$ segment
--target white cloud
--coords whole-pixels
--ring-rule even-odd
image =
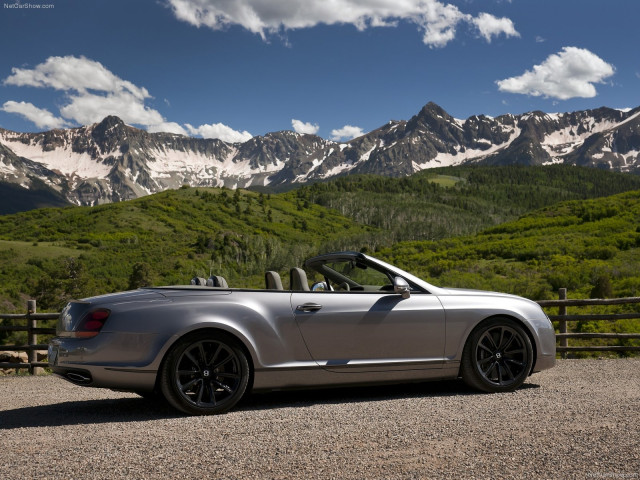
[[[80,124],[90,124],[100,121],[109,115],[115,115],[121,118],[125,123],[142,125],[146,126],[158,124],[164,122],[163,116],[157,111],[146,107],[143,102],[139,101],[129,92],[120,91],[102,95],[83,93],[69,96],[70,103],[60,108],[60,113],[66,118],[71,119]]]
[[[2,82],[6,85],[41,87],[50,87],[57,90],[85,92],[89,90],[94,90],[106,92],[115,92],[126,91],[139,100],[151,97],[145,88],[138,87],[128,81],[122,80],[107,69],[101,63],[83,57],[67,56],[63,57],[49,57],[45,62],[38,65],[33,69],[26,69],[12,68],[12,74]]]
[[[146,129],[151,133],[157,132],[174,133],[172,134],[188,135],[187,131],[183,127],[177,123],[173,122],[163,122],[159,124],[149,125]]]
[[[237,24],[266,40],[267,35],[277,33],[281,31],[313,27],[319,24],[351,24],[361,31],[371,27],[395,27],[399,21],[407,21],[415,24],[424,31],[423,42],[431,47],[443,47],[455,37],[457,25],[461,22],[471,23],[479,28],[482,36],[490,42],[491,37],[504,32],[509,37],[517,34],[512,22],[506,18],[499,19],[487,14],[481,14],[476,18],[460,11],[456,6],[435,0],[284,0],[278,1],[252,0],[168,0],[176,17],[197,27],[204,26],[217,30]]]
[[[47,110],[41,109],[29,103],[9,101],[5,103],[2,109],[7,112],[20,114],[31,121],[40,128],[59,128],[70,125],[69,121],[84,125],[98,122],[110,115],[116,115],[127,123],[145,126],[150,132],[166,132],[187,135],[185,128],[174,122],[167,122],[160,112],[145,105],[145,100],[152,97],[146,89],[120,78],[99,63],[85,57],[50,57],[44,62],[31,69],[13,68],[12,74],[3,81],[3,85],[24,86],[40,88],[51,88],[66,92],[65,103],[59,108],[62,118],[57,118]]]
[[[360,127],[348,125],[346,125],[339,129],[335,129],[331,131],[331,139],[335,141],[345,140],[349,140],[363,135],[364,133]]]
[[[118,115],[125,123],[137,124],[145,126],[162,124],[165,120],[159,112],[146,106],[143,102],[151,97],[148,91],[116,76],[100,63],[85,57],[75,57],[71,56],[59,57],[50,57],[44,62],[31,69],[12,68],[12,74],[3,81],[4,85],[25,86],[41,88],[50,88],[67,92],[67,103],[60,108],[60,113],[64,118],[80,124],[88,124],[98,122],[108,115]]]
[[[204,138],[219,139],[226,142],[233,143],[241,143],[247,141],[253,137],[248,131],[237,131],[221,123],[216,124],[202,125],[196,128],[189,124],[184,124],[191,135],[199,135]]]
[[[38,128],[47,129],[64,128],[67,124],[64,119],[57,117],[47,110],[39,108],[28,102],[7,101],[3,105],[2,110],[8,113],[14,113],[19,115],[34,123]]]
[[[316,134],[319,129],[319,124],[313,124],[309,122],[305,122],[296,119],[292,119],[291,121],[294,131],[301,134]]]
[[[503,33],[508,37],[511,36],[519,37],[520,35],[515,29],[515,27],[512,21],[506,17],[498,18],[487,13],[480,13],[478,17],[474,18],[472,22],[478,29],[481,35],[486,41],[490,43],[493,36],[497,36]]]
[[[49,58],[44,62],[31,69],[12,68],[12,74],[4,80],[3,85],[26,86],[41,88],[51,88],[67,92],[67,104],[60,107],[60,114],[66,119],[82,124],[86,124],[98,122],[108,115],[118,115],[124,122],[146,126],[160,124],[166,121],[159,112],[145,106],[144,101],[151,96],[144,87],[139,87],[115,75],[98,62],[82,56],[78,57],[69,56],[61,57],[54,56]]]
[[[539,65],[535,65],[532,70],[526,72],[520,76],[496,81],[500,91],[538,96],[542,96],[564,100],[576,97],[591,98],[597,95],[594,83],[604,83],[604,79],[614,75],[615,68],[588,50],[575,47],[564,47],[561,52],[551,55]]]
[[[455,38],[456,28],[459,22],[471,17],[464,14],[455,6],[450,4],[446,5],[436,1],[426,2],[424,12],[420,14],[416,23],[424,30],[423,43],[432,47],[444,47],[447,43]]]

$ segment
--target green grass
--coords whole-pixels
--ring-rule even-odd
[[[4,255],[13,255],[15,261],[26,261],[34,257],[49,258],[54,258],[62,256],[79,256],[80,252],[74,247],[70,247],[64,246],[65,242],[34,242],[16,241],[0,240],[0,252],[10,252],[9,254],[5,253]]]
[[[436,184],[442,187],[453,187],[459,183],[463,183],[467,181],[463,178],[449,175],[438,174],[432,177],[428,177],[428,181],[432,183]]]

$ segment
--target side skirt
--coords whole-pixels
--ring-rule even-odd
[[[260,391],[286,389],[299,389],[319,387],[368,385],[390,383],[399,383],[434,380],[454,379],[458,377],[460,365],[458,361],[445,363],[442,368],[419,368],[390,371],[369,371],[364,372],[350,371],[346,367],[339,372],[331,371],[317,365],[290,366],[256,369],[254,373],[253,391]]]

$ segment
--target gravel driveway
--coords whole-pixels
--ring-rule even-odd
[[[78,387],[52,376],[28,377],[0,377],[0,479],[186,478],[195,479],[267,479],[524,478],[640,478],[640,359],[618,360],[560,360],[556,368],[532,376],[522,389],[510,394],[479,394],[456,381],[370,388],[272,393],[252,396],[226,415],[211,417],[184,417],[165,407],[130,394]]]

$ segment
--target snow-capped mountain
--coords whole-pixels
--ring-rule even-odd
[[[124,200],[183,185],[240,187],[278,185],[316,181],[350,173],[372,173],[390,176],[403,176],[428,168],[474,163],[534,165],[564,163],[640,173],[640,108],[624,111],[606,108],[568,113],[547,114],[540,112],[492,117],[481,115],[462,120],[453,118],[437,105],[429,103],[409,121],[393,121],[361,137],[342,143],[328,141],[317,136],[284,131],[255,137],[244,143],[227,143],[220,140],[200,139],[165,133],[150,133],[124,124],[118,117],[109,116],[99,123],[78,128],[35,133],[18,133],[0,129],[0,185],[13,184],[12,188],[49,190],[52,198],[65,197],[70,203],[87,205]]]

